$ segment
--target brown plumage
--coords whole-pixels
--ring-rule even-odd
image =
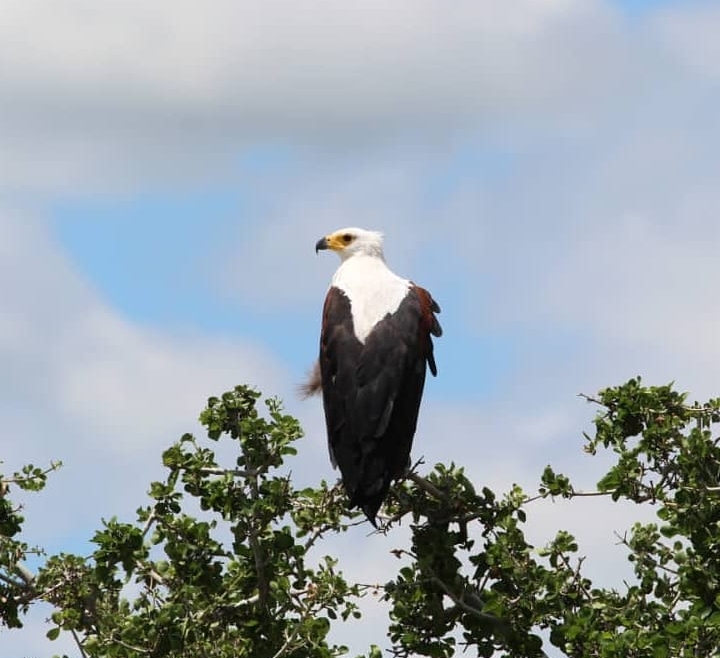
[[[322,380],[319,361],[316,361],[313,366],[307,381],[299,385],[299,392],[302,398],[306,399],[321,393],[322,389]]]
[[[426,366],[434,376],[437,372],[433,351],[432,336],[440,336],[442,331],[435,315],[440,309],[427,291],[388,270],[382,255],[382,235],[360,229],[344,229],[318,241],[317,249],[333,249],[339,253],[343,261],[335,275],[324,304],[320,348],[319,371],[315,369],[303,391],[309,394],[322,390],[330,454],[333,465],[339,466],[351,506],[360,506],[372,524],[393,479],[401,477],[407,469],[425,381]]]

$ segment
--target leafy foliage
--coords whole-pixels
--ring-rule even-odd
[[[22,626],[21,615],[27,612],[29,606],[37,595],[34,585],[34,576],[23,566],[23,562],[30,553],[42,553],[39,548],[30,546],[19,538],[24,520],[20,507],[13,504],[9,497],[10,487],[15,486],[21,490],[35,492],[42,490],[46,483],[48,473],[62,466],[60,462],[55,462],[46,470],[27,464],[20,472],[16,472],[7,478],[0,475],[0,622],[11,628]]]
[[[538,630],[547,629],[551,643],[569,656],[711,656],[720,644],[720,543],[720,448],[710,429],[720,420],[720,400],[686,406],[685,397],[668,386],[643,388],[639,377],[588,400],[603,408],[595,421],[595,436],[586,436],[585,451],[594,455],[601,448],[613,450],[618,460],[600,480],[596,492],[576,492],[567,476],[555,473],[549,465],[543,472],[538,496],[529,497],[516,486],[500,499],[486,487],[478,494],[460,469],[438,466],[427,480],[441,492],[436,499],[407,483],[395,490],[394,514],[414,516],[412,565],[404,568],[386,591],[393,604],[391,634],[398,655],[451,656],[456,648],[458,628],[462,630],[461,643],[475,648],[479,655],[534,656],[544,655]],[[547,545],[537,550],[526,541],[522,530],[528,504],[539,498],[557,496],[571,498],[604,494],[614,501],[625,500],[654,506],[659,523],[637,524],[622,538],[638,579],[622,592],[595,586],[582,572],[583,560],[574,537],[561,529]]]
[[[393,655],[447,657],[468,646],[478,656],[611,656],[694,657],[715,655],[720,642],[720,448],[711,431],[720,420],[720,399],[692,405],[670,386],[647,387],[637,378],[586,399],[599,408],[593,435],[586,436],[586,452],[610,451],[616,458],[593,492],[577,491],[567,476],[545,467],[536,494],[529,495],[515,485],[504,495],[473,485],[459,466],[439,464],[424,478],[413,472],[392,490],[381,532],[391,533],[397,523],[409,522],[411,543],[393,551],[400,560],[397,574],[381,591],[391,608],[388,635]],[[0,501],[0,614],[5,625],[17,627],[32,600],[46,600],[55,606],[48,637],[71,631],[82,656],[124,657],[337,656],[346,650],[327,641],[333,621],[359,616],[358,602],[369,586],[346,582],[335,557],[319,554],[323,536],[365,522],[347,509],[341,488],[322,482],[317,488],[295,489],[282,464],[294,455],[301,428],[273,399],[265,401],[266,414],[259,413],[260,394],[242,385],[218,398],[211,398],[201,417],[208,439],[185,435],[163,454],[166,480],[150,484],[151,504],[138,510],[136,523],[107,520],[93,538],[96,548],[89,558],[65,554],[49,557],[36,577],[21,566],[30,548],[19,540],[24,518],[8,498],[10,487],[41,490],[48,472],[31,466],[3,480]],[[655,523],[636,523],[622,538],[636,578],[619,590],[593,583],[584,573],[585,560],[573,535],[561,529],[544,547],[531,546],[524,535],[526,516],[542,498],[580,499],[587,495],[653,507]],[[237,457],[231,467],[218,465],[214,443],[232,441]],[[380,648],[372,645],[367,656],[380,658]]]
[[[49,638],[57,637],[61,630],[73,632],[86,656],[128,657],[133,656],[335,656],[344,649],[327,643],[330,620],[358,615],[356,603],[361,589],[346,582],[330,555],[311,561],[310,549],[326,531],[342,532],[353,519],[345,511],[340,489],[323,483],[317,489],[293,490],[288,477],[277,471],[286,456],[295,454],[293,443],[303,435],[296,420],[284,414],[277,400],[266,400],[267,418],[258,412],[259,393],[242,386],[217,398],[210,398],[200,418],[209,439],[204,444],[188,433],[162,455],[168,477],[150,485],[151,504],[138,510],[136,525],[108,519],[91,540],[97,547],[90,559],[64,554],[51,557],[32,584],[33,595],[55,604]],[[211,444],[224,439],[236,443],[238,456],[232,468],[219,467]],[[6,603],[6,622],[18,622]],[[8,529],[16,533],[22,521],[18,517]],[[8,568],[15,563],[12,557],[2,564]]]

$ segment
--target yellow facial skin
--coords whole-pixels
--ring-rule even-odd
[[[355,238],[351,233],[343,232],[342,231],[331,234],[320,239],[316,244],[315,249],[316,251],[328,249],[338,252],[340,252],[353,242]]]

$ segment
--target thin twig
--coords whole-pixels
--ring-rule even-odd
[[[87,655],[82,645],[82,643],[77,633],[74,629],[70,629],[74,640],[76,643],[81,654],[82,658],[87,658]]]
[[[14,476],[6,478],[0,479],[0,487],[4,493],[6,489],[7,485],[23,483],[37,476],[33,474],[28,474],[16,473]],[[62,466],[62,462],[58,461],[50,462],[50,466],[42,470],[41,475],[45,476],[58,469]]]
[[[254,595],[231,604],[231,607],[235,608],[253,604],[259,601],[259,594],[254,594]]]
[[[462,599],[453,593],[451,589],[439,578],[436,575],[431,576],[431,581],[441,587],[446,595],[449,597],[454,604],[464,611],[475,616],[481,620],[490,622],[496,625],[505,623],[501,619],[483,612],[479,609],[468,604]]]
[[[523,500],[522,505],[536,501],[541,499],[545,499],[549,497],[554,498],[561,497],[569,500],[576,497],[599,497],[611,495],[616,491],[614,490],[610,490],[606,491],[572,491],[565,494],[550,494],[550,492],[541,493]]]
[[[327,523],[315,529],[306,540],[304,546],[305,553],[313,546],[316,541],[324,535],[324,533],[333,528],[333,524]],[[320,512],[325,512],[327,509],[328,503],[332,502],[333,497],[341,491],[341,481],[338,481],[332,488],[328,489],[321,502]],[[361,521],[364,522],[365,518]]]
[[[577,396],[581,398],[582,398],[589,403],[598,404],[596,405],[602,406],[606,406],[601,400],[593,396],[587,394],[581,393],[577,394]]]
[[[653,558],[650,558],[650,566],[657,568],[675,577],[679,576],[679,572],[672,568],[662,564]],[[625,533],[621,536],[618,532],[613,532],[618,539],[620,544],[624,546],[636,555],[642,558],[643,554],[636,551],[630,544],[627,538],[627,533]]]
[[[579,557],[577,566],[574,570],[568,558],[564,553],[560,552],[559,555],[560,559],[565,567],[573,574],[573,581],[580,589],[590,602],[594,599],[590,591],[584,586],[580,574],[581,566],[586,557]]]
[[[160,585],[165,585],[165,579],[153,569],[149,568],[146,572],[149,577],[153,580]],[[141,573],[145,569],[144,565],[138,560],[136,560],[136,565]]]
[[[673,408],[680,409],[686,412],[698,414],[717,413],[720,411],[716,406],[710,405],[703,405],[699,406],[695,405],[673,405]],[[607,407],[607,404],[598,398],[594,396],[582,393],[576,395],[590,403],[592,403],[600,406]],[[666,413],[668,409],[656,410],[647,408],[646,413],[651,414],[657,414]]]
[[[273,656],[273,658],[280,658],[289,648],[296,638],[299,633],[301,626],[303,620],[304,622],[304,617],[295,627],[290,635],[286,639],[284,643],[280,648]]]
[[[115,643],[129,650],[142,654],[148,655],[153,652],[149,649],[135,646],[125,642],[118,638],[114,637],[111,640]]]
[[[281,658],[284,653],[288,651],[297,637],[303,625],[313,614],[312,606],[308,606],[303,612],[292,632],[287,636],[285,641],[272,658]],[[300,597],[301,594],[309,594],[307,589],[293,594],[299,604],[302,605]]]
[[[250,469],[252,470],[240,469],[226,469],[218,467],[204,467],[199,469],[198,470],[199,474],[204,475],[231,475],[235,477],[247,478],[254,477],[259,474],[258,470]]]
[[[157,515],[156,517],[154,508],[150,513],[143,528],[142,535],[143,539],[147,534],[154,523],[157,519]]]

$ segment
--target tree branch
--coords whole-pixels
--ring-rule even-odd
[[[25,589],[27,584],[23,581],[16,581],[0,572],[0,581],[3,581],[11,587],[17,589]]]
[[[454,594],[450,588],[438,577],[435,575],[431,575],[431,581],[438,585],[457,607],[468,613],[473,615],[482,620],[495,625],[505,624],[505,622],[497,617],[485,613],[481,610],[470,605],[461,598]]]
[[[145,538],[150,529],[154,523],[157,519],[154,508],[152,509],[147,519],[142,531],[142,537]]]
[[[269,595],[269,586],[265,572],[265,564],[259,542],[258,537],[258,532],[254,525],[255,519],[250,519],[250,522],[247,534],[249,544],[253,554],[258,583],[258,587],[259,601],[261,606],[266,607]],[[255,475],[247,479],[252,499],[257,502],[259,495],[258,471],[255,471]]]
[[[151,579],[160,585],[165,585],[165,579],[152,568],[145,569],[145,565],[139,560],[136,560],[135,564],[141,574],[144,571]]]
[[[117,644],[131,651],[136,652],[140,654],[148,655],[153,652],[149,649],[135,646],[125,642],[118,638],[112,636],[112,642]]]
[[[678,408],[689,413],[701,415],[709,413],[720,413],[720,409],[711,405],[704,405],[700,406],[692,405],[682,405],[673,408]],[[590,403],[607,408],[607,405],[598,398],[594,396],[582,393],[576,395],[589,403]],[[658,410],[654,409],[645,409],[644,412],[648,414],[657,414],[666,413],[667,409]]]
[[[204,467],[196,470],[200,475],[231,475],[235,477],[246,478],[254,477],[259,474],[259,471],[253,469],[249,470],[241,469],[225,469],[218,467]]]
[[[82,657],[83,658],[87,658],[87,655],[82,645],[82,643],[77,633],[74,629],[70,629],[72,635],[74,640],[77,645],[79,650]]]
[[[407,473],[406,479],[410,480],[414,483],[421,489],[430,495],[441,500],[445,500],[448,498],[447,494],[438,488],[426,479],[414,472]]]
[[[607,491],[572,491],[566,494],[556,494],[554,495],[549,492],[541,493],[531,497],[527,497],[521,504],[524,505],[541,499],[561,497],[569,500],[576,497],[599,497],[611,495],[616,491],[614,490],[609,490]]]
[[[21,563],[15,563],[13,570],[16,574],[20,576],[27,586],[30,587],[34,585],[35,579],[35,575]]]
[[[280,648],[273,656],[272,658],[280,658],[290,647],[297,637],[299,633],[302,623],[306,618],[304,615],[299,621],[284,643]]]

